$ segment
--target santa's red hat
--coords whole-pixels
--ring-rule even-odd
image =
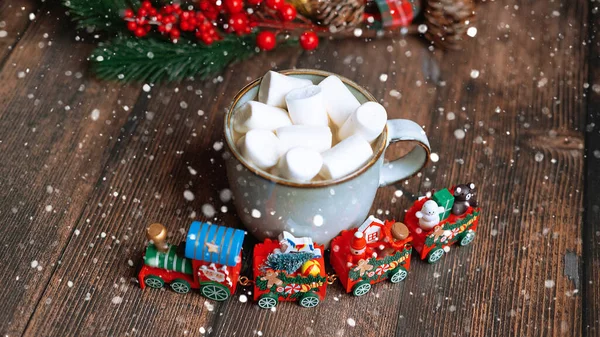
[[[361,250],[365,248],[367,244],[363,234],[364,233],[356,231],[355,233],[351,243],[351,248],[355,250]]]

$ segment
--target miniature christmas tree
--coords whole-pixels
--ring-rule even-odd
[[[307,261],[313,258],[314,254],[310,252],[298,252],[296,253],[288,253],[270,254],[267,258],[266,267],[275,270],[280,270],[284,271],[288,274],[291,274],[295,272]]]
[[[451,212],[454,202],[454,196],[450,193],[448,189],[444,188],[444,189],[438,191],[433,194],[432,199],[440,206],[444,208],[444,212],[439,214],[440,218],[440,222],[448,218]]]

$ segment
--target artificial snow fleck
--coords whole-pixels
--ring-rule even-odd
[[[72,281],[68,281],[67,284],[68,287],[71,288],[72,288],[74,284],[73,283]]]
[[[322,226],[324,223],[324,217],[318,214],[313,217],[313,224],[318,227]]]
[[[142,88],[144,92],[150,92],[151,88],[150,85],[146,84],[144,84]]]
[[[239,301],[242,303],[246,303],[248,300],[247,296],[243,294],[242,293],[239,297]]]
[[[74,233],[77,237],[80,233],[80,230],[76,229],[74,232]]]
[[[399,198],[400,197],[403,195],[403,191],[401,190],[396,190],[394,193],[395,197]]]
[[[475,27],[469,27],[467,30],[467,35],[471,37],[475,37],[477,34],[477,28]]]
[[[51,186],[50,185],[46,186],[46,191],[48,194],[52,194],[54,190],[55,189]]]
[[[438,278],[442,275],[440,273],[436,272],[434,272],[433,276],[434,278]]]
[[[33,260],[32,262],[31,260],[31,268],[37,268],[39,264],[37,260]]]
[[[355,37],[360,37],[363,33],[362,29],[359,28],[355,28],[353,32]]]
[[[197,174],[197,171],[193,168],[190,166],[188,166],[188,172],[189,170],[190,174],[195,175]]]
[[[455,305],[451,305],[448,310],[448,311],[452,312],[456,311],[456,307]]]
[[[205,334],[206,333],[206,329],[204,327],[200,327],[199,330],[199,331],[201,334]]]
[[[466,132],[462,129],[456,129],[454,132],[454,136],[458,139],[464,139],[466,134],[464,133]]]
[[[214,309],[214,305],[207,301],[206,302],[205,300],[204,305],[208,311],[213,311]]]
[[[428,27],[424,24],[420,24],[418,27],[418,32],[422,34],[426,33],[428,29]]]
[[[480,74],[479,70],[473,69],[472,69],[470,73],[470,77],[474,79],[478,78]]]
[[[30,13],[29,16],[29,20],[31,20],[31,21],[35,20],[36,16],[34,13]]]
[[[96,61],[100,62],[104,61],[104,57],[100,55],[96,57]]]
[[[134,262],[130,259],[128,260],[128,264],[131,268],[132,267],[134,266]]]
[[[260,211],[256,209],[252,209],[251,214],[252,217],[257,218],[257,219],[261,217],[261,213]]]
[[[99,109],[93,109],[91,113],[90,117],[93,121],[97,121],[99,119],[100,113]]]
[[[386,74],[382,74],[379,76],[379,80],[382,82],[386,82],[388,78],[388,75]]]
[[[447,116],[446,114],[446,119],[449,120],[454,120],[456,117],[454,112],[448,112]]]
[[[600,150],[594,150],[593,153],[594,157],[596,158],[600,158]]]
[[[220,191],[219,196],[221,201],[225,203],[229,202],[230,201],[232,197],[232,193],[230,189],[224,189]]]
[[[146,56],[150,59],[153,59],[154,58],[154,54],[150,51],[149,51]]]
[[[114,305],[118,305],[118,304],[122,303],[123,299],[123,298],[119,296],[114,296],[116,297],[113,297],[111,301]]]
[[[223,143],[222,141],[218,141],[213,144],[213,149],[216,151],[220,151],[223,147]]]
[[[544,154],[540,152],[537,152],[534,157],[534,158],[536,162],[540,162],[543,161],[544,157]]]
[[[104,238],[108,235],[104,232],[101,232],[100,237],[102,238]]]
[[[537,87],[540,88],[544,87],[548,82],[548,79],[547,78],[543,78],[539,80],[537,84]]]
[[[180,102],[180,106],[182,109],[186,109],[188,106],[187,102],[183,101]]]
[[[53,206],[51,205],[46,205],[45,207],[45,211],[47,212],[51,212],[53,210]]]
[[[210,204],[204,204],[201,209],[202,211],[202,212],[206,217],[211,218],[215,215],[216,212],[214,207]]]
[[[354,327],[356,324],[355,320],[352,318],[348,318],[347,320],[347,324],[352,327]]]
[[[0,30],[0,38],[3,38],[7,36],[8,35],[7,31],[3,30]]]
[[[555,281],[553,280],[545,280],[545,287],[548,288],[553,288],[555,285]]]
[[[431,153],[430,156],[431,161],[434,162],[434,163],[439,161],[439,155],[436,153]]]
[[[26,74],[24,73],[26,72],[21,71],[17,73],[17,77],[20,79],[24,78]]]
[[[391,97],[393,97],[399,99],[403,96],[401,94],[398,90],[392,89],[389,93]]]
[[[183,194],[185,199],[188,201],[193,201],[195,198],[194,194],[189,190],[185,190]]]

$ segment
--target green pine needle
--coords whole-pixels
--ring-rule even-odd
[[[130,8],[135,9],[140,6],[140,0],[65,0],[64,5],[69,9],[69,13],[72,19],[77,22],[79,28],[95,31],[102,31],[114,33],[125,30],[126,26],[122,16],[124,10]]]
[[[104,79],[121,80],[129,81],[133,80],[153,83],[163,80],[177,80],[197,76],[203,79],[220,72],[231,63],[247,59],[256,54],[255,39],[255,33],[245,36],[227,35],[221,40],[209,46],[182,39],[177,43],[173,43],[162,36],[150,36],[143,38],[138,38],[131,36],[119,36],[109,42],[101,44],[93,53],[91,57],[93,67],[99,77]]]

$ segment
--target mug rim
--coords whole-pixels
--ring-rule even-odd
[[[250,90],[261,83],[263,75],[244,86],[234,97],[229,109],[225,115],[224,132],[225,136],[225,140],[230,151],[240,163],[244,165],[247,169],[262,178],[277,184],[298,188],[314,188],[331,186],[343,183],[353,179],[361,175],[372,167],[380,158],[383,154],[387,145],[388,139],[388,129],[387,122],[382,132],[377,150],[368,162],[359,169],[350,174],[337,179],[302,183],[287,180],[263,171],[251,165],[241,155],[238,151],[233,141],[232,133],[229,127],[233,116],[234,108],[243,96]],[[333,73],[327,71],[311,69],[287,69],[276,72],[286,75],[314,75],[326,77],[333,75],[339,78],[345,84],[350,86],[362,94],[369,101],[377,102],[374,96],[367,90],[353,81],[343,76]]]

